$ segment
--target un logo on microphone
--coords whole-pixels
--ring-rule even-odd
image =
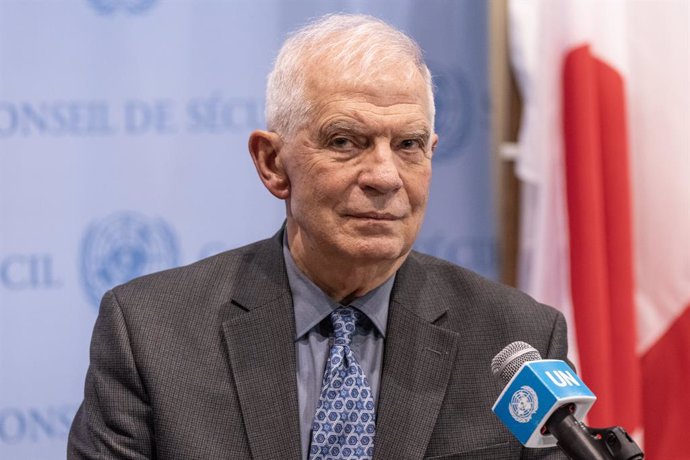
[[[509,406],[509,411],[512,417],[517,421],[521,423],[526,423],[530,421],[533,415],[538,409],[538,398],[536,392],[530,387],[525,385],[519,388],[512,396]]]
[[[83,284],[86,293],[93,305],[98,305],[101,297],[109,289],[139,276],[176,266],[178,259],[178,245],[172,228],[162,219],[149,218],[135,212],[122,212],[92,223],[85,231],[81,247],[81,268]]]
[[[100,13],[105,15],[114,13],[119,10],[125,11],[131,14],[138,14],[150,9],[157,0],[88,0],[94,8]]]

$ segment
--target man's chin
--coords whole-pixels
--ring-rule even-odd
[[[359,239],[352,244],[347,246],[344,251],[351,259],[360,260],[364,263],[394,261],[404,258],[409,252],[410,247],[397,238],[378,236],[380,237],[371,237]]]

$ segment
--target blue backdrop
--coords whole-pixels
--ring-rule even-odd
[[[495,237],[490,179],[486,4],[482,1],[379,1],[63,0],[2,0],[0,12],[0,459],[63,459],[69,425],[81,399],[88,358],[88,345],[100,297],[109,287],[145,273],[185,263],[274,234],[284,218],[284,205],[262,188],[245,147],[250,130],[263,127],[264,79],[283,37],[310,18],[337,11],[373,13],[414,36],[424,48],[437,86],[439,148],[435,157],[431,202],[417,248],[495,277]]]

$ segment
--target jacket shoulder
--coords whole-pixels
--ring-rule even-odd
[[[458,332],[496,353],[504,346],[514,341],[521,340],[529,343],[540,351],[544,357],[550,356],[564,359],[567,352],[566,325],[562,313],[550,306],[540,303],[522,291],[489,279],[477,273],[444,260],[420,253],[415,252],[411,254],[414,277],[418,278],[421,296],[430,298],[421,301],[443,303],[446,309],[446,315],[438,322],[441,326]]]
[[[253,288],[242,282],[252,270],[256,271],[261,265],[260,261],[267,258],[279,261],[282,256],[279,244],[272,238],[220,253],[187,265],[158,272],[139,277],[111,289],[112,294],[122,306],[146,304],[147,309],[164,308],[168,309],[178,305],[189,306],[218,305],[228,301],[234,292],[244,288]],[[271,278],[270,274],[263,275]]]
[[[471,270],[442,259],[418,252],[413,252],[410,257],[416,262],[417,268],[423,272],[422,277],[434,280],[435,284],[442,285],[448,295],[471,300],[475,302],[517,306],[524,305],[530,308],[542,309],[556,312],[552,307],[541,304],[525,293],[515,288],[490,279]]]

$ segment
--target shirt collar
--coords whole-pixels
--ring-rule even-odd
[[[283,242],[283,254],[294,306],[296,331],[295,341],[303,336],[341,305],[327,295],[306,276],[296,265],[289,250],[285,231]],[[363,296],[352,301],[349,305],[355,307],[364,313],[374,325],[381,335],[385,338],[390,296],[395,278],[395,273],[383,283]]]

